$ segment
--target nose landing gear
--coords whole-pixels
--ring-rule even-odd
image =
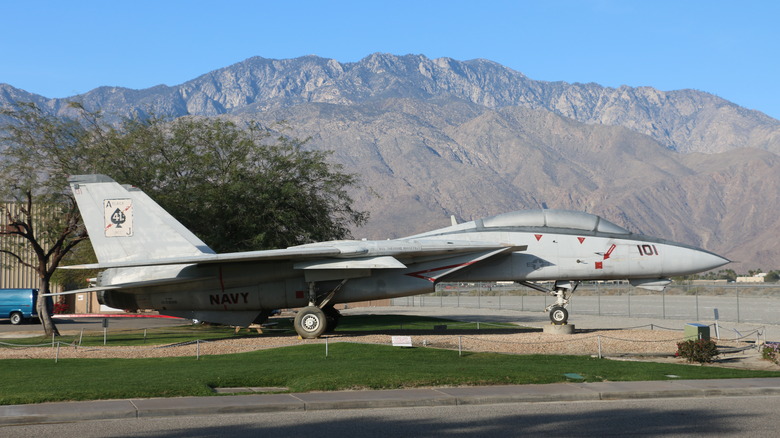
[[[556,297],[556,302],[546,307],[544,311],[549,312],[551,322],[556,325],[566,325],[568,320],[568,312],[565,307],[568,305],[571,295],[576,289],[580,282],[560,281],[556,281],[553,290],[549,290],[541,286],[526,281],[522,281],[518,283],[531,288],[551,295]]]

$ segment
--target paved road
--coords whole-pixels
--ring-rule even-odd
[[[451,437],[580,436],[620,436],[637,435],[675,437],[705,436],[756,437],[777,437],[777,407],[780,403],[780,396],[757,396],[752,397],[672,398],[635,400],[499,404],[371,409],[350,409],[242,414],[217,414],[156,418],[101,420],[72,423],[14,426],[0,426],[0,436],[56,436],[60,438],[121,437],[260,437],[267,436],[290,437],[314,436],[319,437],[422,437],[445,436]]]
[[[474,322],[511,322],[530,327],[539,327],[550,324],[549,315],[542,311],[522,311],[510,309],[426,306],[422,307],[389,306],[387,307],[353,308],[341,313],[348,314],[374,313],[379,314],[401,314],[431,316]],[[699,319],[678,319],[655,317],[637,317],[582,314],[574,311],[570,314],[569,323],[574,324],[577,329],[609,329],[647,327],[663,328],[682,331],[686,324],[695,322],[713,325],[715,321],[710,317]],[[753,342],[760,336],[761,340],[780,342],[780,324],[753,323],[745,322],[741,323],[720,321],[718,325],[721,337],[731,339],[737,338]],[[710,334],[715,337],[714,325]]]
[[[167,318],[145,317],[138,318],[118,317],[108,317],[108,330],[120,330],[167,327],[185,324],[189,324],[191,320],[186,320],[175,318]],[[85,332],[102,332],[103,328],[103,318],[84,318],[56,317],[54,321],[58,328],[62,334],[68,333],[71,334],[80,332],[82,329]],[[22,335],[37,336],[43,333],[41,326],[37,321],[29,323],[17,325],[13,325],[7,320],[0,320],[0,338],[7,337],[15,337]]]
[[[762,296],[730,295],[680,295],[658,294],[631,294],[594,296],[574,293],[568,310],[572,316],[576,314],[636,317],[647,317],[661,319],[713,319],[715,309],[719,310],[719,320],[739,323],[780,324],[780,314],[776,310],[780,305],[780,287],[770,295]],[[522,296],[438,296],[424,295],[393,299],[393,305],[400,306],[443,307],[527,311],[540,311],[554,302],[553,298],[540,294]]]

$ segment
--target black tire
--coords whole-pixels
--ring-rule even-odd
[[[15,312],[10,315],[10,320],[11,324],[16,325],[20,325],[23,321],[23,317],[21,313]]]
[[[309,306],[299,311],[294,320],[294,328],[301,338],[308,339],[312,339],[317,338],[323,334],[327,328],[327,320],[324,312],[319,308],[315,306]]]
[[[341,314],[338,310],[331,306],[327,306],[322,309],[326,316],[327,326],[326,333],[333,333],[338,325]]]
[[[568,311],[564,308],[560,306],[554,306],[550,311],[549,315],[552,322],[556,325],[563,325],[567,324],[568,316]]]

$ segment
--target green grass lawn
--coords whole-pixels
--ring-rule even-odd
[[[290,392],[322,391],[365,388],[380,389],[437,386],[549,383],[566,381],[565,373],[578,373],[588,382],[611,381],[665,380],[669,374],[684,379],[699,379],[757,377],[780,377],[780,372],[766,372],[671,364],[613,361],[582,356],[509,355],[482,353],[465,353],[462,357],[455,351],[341,343],[329,343],[327,358],[324,344],[312,344],[230,355],[169,358],[129,359],[18,359],[0,360],[0,405],[56,401],[213,395],[213,387],[286,387]],[[190,341],[240,337],[260,337],[269,335],[243,330],[237,335],[231,327],[189,326],[144,330],[108,332],[108,345],[163,345]],[[456,321],[415,316],[363,315],[343,317],[336,332],[363,331],[397,331],[431,330],[437,325],[448,325],[447,330],[477,330],[476,324],[465,325]],[[289,319],[277,318],[273,336],[283,332],[295,336]],[[508,324],[481,324],[480,329],[517,331],[523,328]],[[82,345],[103,345],[102,332],[82,338]],[[15,340],[20,344],[45,343],[51,340],[26,338]],[[77,342],[79,335],[60,338],[62,342]]]
[[[380,389],[438,386],[549,383],[566,381],[565,373],[578,373],[588,382],[603,381],[667,380],[671,374],[683,379],[736,378],[741,377],[780,377],[780,372],[750,371],[686,365],[613,361],[582,356],[507,355],[483,353],[468,353],[460,357],[457,351],[339,343],[331,343],[326,358],[324,344],[313,344],[231,355],[194,357],[142,359],[67,359],[58,361],[39,359],[16,359],[0,360],[0,404],[38,403],[54,401],[213,395],[212,387],[272,386],[288,388],[290,392],[322,391],[369,388]]]

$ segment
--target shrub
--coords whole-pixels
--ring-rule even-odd
[[[677,343],[678,350],[677,351],[676,356],[685,358],[690,363],[696,362],[699,363],[711,363],[715,357],[719,354],[716,343],[709,339],[699,339],[697,340],[689,340]]]
[[[766,342],[762,349],[762,357],[775,363],[776,364],[780,364],[780,343],[776,342]]]
[[[64,314],[68,313],[69,309],[69,306],[65,303],[59,302],[54,304],[53,314]]]

